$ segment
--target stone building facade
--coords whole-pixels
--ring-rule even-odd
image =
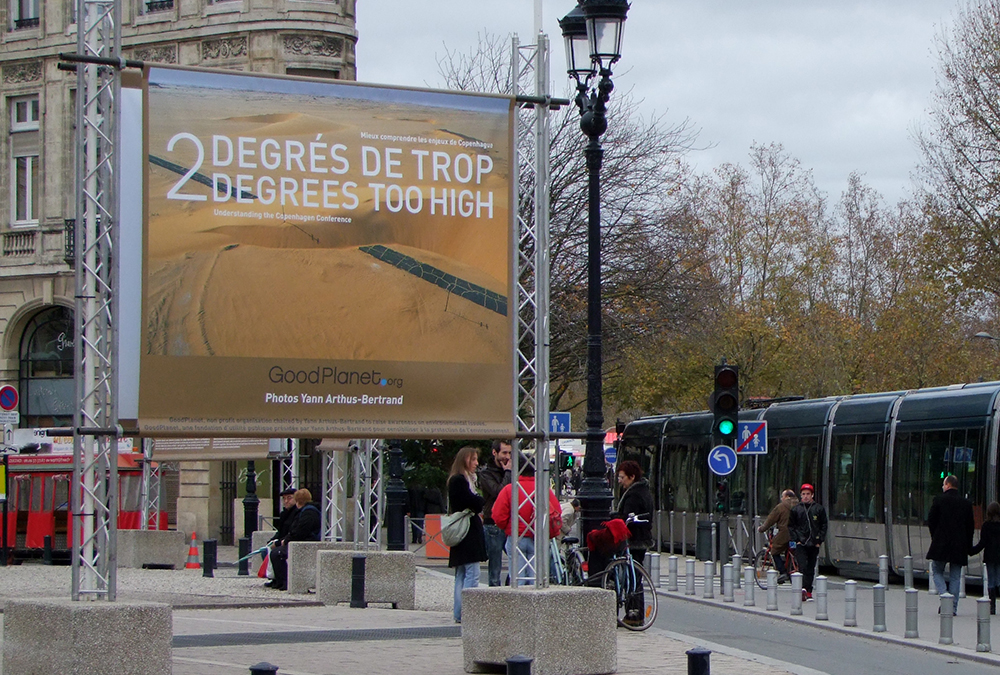
[[[63,426],[71,424],[73,411],[73,314],[74,299],[73,238],[75,193],[75,74],[58,68],[59,53],[77,51],[76,0],[6,0],[0,7],[0,95],[4,107],[3,142],[0,146],[0,299],[0,384],[13,384],[19,390],[21,427]],[[120,0],[123,56],[144,61],[255,72],[354,80],[355,76],[355,0]],[[179,497],[188,515],[177,520],[182,529],[200,529],[199,536],[217,536],[219,523],[226,520],[216,486],[223,469],[218,462],[184,462]]]

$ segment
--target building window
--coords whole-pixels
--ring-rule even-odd
[[[162,11],[173,10],[174,4],[173,0],[152,0],[145,3],[146,13],[152,13]]]
[[[40,16],[39,9],[39,0],[13,0],[14,16],[14,27],[17,29],[30,28],[39,26],[39,20]]]
[[[20,410],[22,426],[31,427],[71,426],[75,407],[74,372],[74,332],[72,311],[64,307],[48,307],[37,314],[31,319],[22,336],[19,353],[20,359]]]
[[[41,189],[39,178],[39,97],[35,95],[9,98],[10,111],[11,175],[11,216],[12,226],[17,227],[37,225],[39,216],[39,196]]]

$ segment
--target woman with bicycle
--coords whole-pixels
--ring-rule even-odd
[[[647,549],[654,545],[652,533],[652,518],[654,510],[654,503],[648,483],[639,464],[633,460],[624,460],[618,466],[617,477],[618,483],[622,490],[617,509],[613,516],[626,521],[631,513],[643,522],[632,522],[627,525],[630,533],[628,545],[635,563],[643,565]],[[627,609],[625,622],[643,622],[641,617],[643,602],[641,592]]]
[[[789,530],[789,522],[792,510],[797,502],[795,492],[789,488],[782,492],[780,502],[772,509],[764,523],[758,528],[758,532],[765,532],[774,527],[777,531],[771,539],[770,546],[775,568],[779,574],[778,583],[789,581],[790,577],[785,565],[785,555],[788,549],[790,539]]]

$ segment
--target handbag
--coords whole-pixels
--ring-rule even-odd
[[[451,514],[441,515],[441,529],[442,541],[446,546],[450,547],[458,545],[466,536],[469,530],[472,511],[466,508],[465,510]]]

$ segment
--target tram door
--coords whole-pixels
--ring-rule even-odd
[[[927,521],[931,505],[935,497],[941,493],[943,478],[951,473],[959,479],[959,492],[971,500],[975,506],[977,529],[981,522],[982,502],[985,495],[985,482],[986,466],[980,429],[950,429],[897,433],[894,451],[893,474],[893,540],[899,560],[893,563],[900,565],[904,555],[912,555],[915,569],[928,570],[926,555],[931,539]],[[980,572],[977,565],[969,572],[977,576]]]

